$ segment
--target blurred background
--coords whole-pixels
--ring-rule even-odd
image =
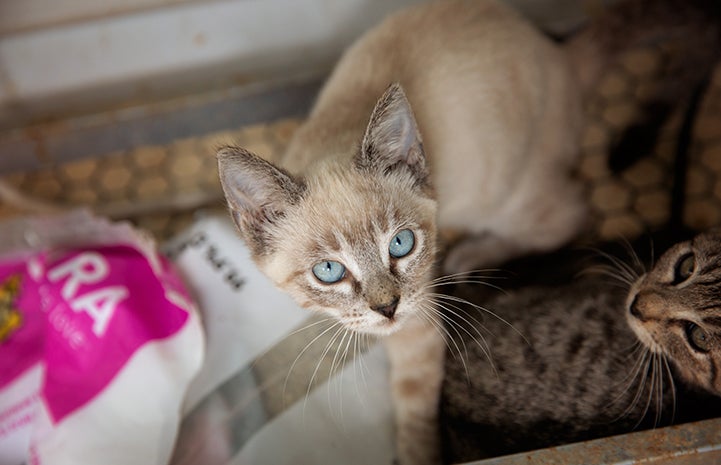
[[[215,151],[220,144],[238,144],[273,161],[279,157],[309,108],[320,86],[345,46],[392,11],[423,0],[0,0],[0,220],[32,212],[46,212],[84,206],[114,219],[126,219],[152,233],[161,243],[187,228],[200,216],[225,210],[217,175]],[[589,102],[577,175],[585,180],[593,217],[586,234],[592,239],[633,238],[671,225],[702,229],[721,224],[721,72],[717,65],[705,88],[699,90],[696,108],[683,100],[671,114],[649,153],[630,147],[609,165],[609,149],[637,119],[660,79],[676,72],[683,45],[657,42],[627,52],[611,66]],[[611,2],[602,0],[505,0],[557,39],[571,34]],[[683,143],[684,121],[691,139]],[[278,368],[278,361],[270,358],[266,365]]]
[[[355,38],[392,11],[422,0],[137,0],[96,2],[89,0],[0,0],[0,177],[26,198],[0,205],[0,217],[58,207],[88,206],[112,218],[127,218],[164,239],[191,222],[198,211],[223,208],[214,159],[215,146],[236,142],[272,160],[279,155],[311,104],[316,91],[342,50]],[[704,94],[694,126],[689,162],[680,174],[675,152],[682,112],[669,120],[652,155],[640,157],[621,171],[607,168],[608,146],[636,116],[655,79],[672,68],[674,45],[658,44],[629,52],[611,69],[587,108],[589,116],[579,174],[589,181],[588,195],[594,207],[593,232],[604,237],[634,236],[667,223],[675,213],[688,225],[699,228],[721,223],[721,80],[716,72]],[[557,37],[568,35],[609,3],[601,0],[507,0],[544,30]],[[673,185],[678,186],[679,176],[683,176],[683,212],[672,212]]]

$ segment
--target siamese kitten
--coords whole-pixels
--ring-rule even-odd
[[[460,356],[448,357],[441,404],[445,457],[448,462],[466,461],[629,432],[638,428],[658,426],[721,414],[721,369],[721,229],[698,235],[669,249],[647,273],[637,276],[630,265],[623,264],[614,272],[625,281],[625,290],[607,276],[589,274],[556,286],[525,286],[492,299],[478,301],[478,289],[458,290],[458,295],[493,310],[509,324],[493,319],[471,319],[459,309],[455,326],[448,326],[457,347],[468,350]],[[473,340],[484,334],[490,354]],[[559,265],[556,261],[551,268],[536,273],[553,273]]]
[[[444,345],[437,305],[432,297],[439,233],[462,237],[443,262],[447,273],[465,271],[472,265],[492,266],[526,252],[553,249],[575,236],[584,223],[585,204],[580,186],[570,174],[575,165],[583,119],[583,98],[603,66],[575,64],[577,58],[605,61],[619,46],[619,41],[597,41],[593,28],[568,45],[560,46],[541,34],[511,8],[490,0],[444,0],[425,3],[399,12],[372,29],[347,50],[328,79],[305,123],[298,129],[278,167],[239,147],[224,147],[218,152],[219,174],[230,211],[259,268],[305,308],[333,315],[348,330],[385,336],[390,359],[397,428],[397,453],[401,464],[436,463],[440,460],[437,429],[437,403],[443,373]],[[646,20],[647,13],[631,15],[621,7],[621,13],[601,23],[603,33],[617,34],[626,21]]]

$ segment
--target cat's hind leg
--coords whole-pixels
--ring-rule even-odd
[[[510,240],[504,239],[490,232],[486,232],[478,234],[464,237],[450,247],[442,262],[442,270],[445,275],[467,272],[495,267],[510,259],[518,256],[523,253],[524,247]]]
[[[465,272],[482,268],[496,267],[525,254],[552,251],[576,237],[586,224],[588,209],[585,195],[580,185],[572,180],[548,176],[546,183],[538,183],[533,189],[510,201],[496,217],[496,221],[487,225],[479,232],[468,234],[449,247],[442,262],[442,271],[446,274]]]

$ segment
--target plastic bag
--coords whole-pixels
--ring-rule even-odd
[[[203,359],[203,336],[197,312],[179,278],[164,258],[157,254],[151,241],[126,224],[113,224],[81,211],[62,216],[24,219],[0,225],[0,295],[0,465],[39,464],[166,464],[173,448],[187,386],[198,371]]]

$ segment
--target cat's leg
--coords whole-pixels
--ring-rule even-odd
[[[385,342],[391,365],[391,381],[396,423],[396,449],[398,460],[401,465],[424,465],[439,464],[441,460],[438,420],[439,399],[444,370],[445,342],[438,328],[420,318],[408,320],[402,329],[386,338]]]
[[[462,239],[451,247],[444,258],[442,264],[444,274],[452,274],[485,268],[497,266],[510,259],[523,253],[524,248],[514,241],[502,238],[491,233],[487,232],[476,235],[472,235]]]
[[[470,271],[481,267],[485,268],[498,266],[507,261],[532,252],[545,252],[555,249],[575,237],[585,227],[588,211],[586,198],[578,181],[571,179],[558,180],[558,176],[540,174],[539,178],[548,180],[531,187],[507,206],[504,213],[492,226],[492,231],[487,224],[482,232],[472,233],[451,246],[447,252],[442,265],[443,273],[448,274]],[[474,230],[472,224],[467,230]]]

